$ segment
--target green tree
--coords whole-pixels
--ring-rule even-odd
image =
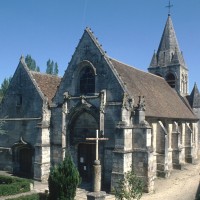
[[[1,101],[5,95],[9,86],[10,82],[12,78],[13,77],[8,77],[10,78],[5,78],[2,83],[0,89],[0,103]]]
[[[47,74],[55,75],[59,75],[58,74],[59,69],[58,71],[58,65],[56,61],[54,64],[54,61],[49,59],[47,62],[47,66],[46,71]]]
[[[59,69],[58,71],[58,66],[57,61],[54,66],[54,75],[58,75]]]
[[[143,184],[142,180],[139,179],[136,175],[133,170],[126,173],[124,178],[120,180],[115,188],[115,196],[117,200],[132,200],[136,199],[138,200],[142,197],[143,189]]]
[[[53,70],[54,62],[49,59],[47,62],[47,66],[46,71],[47,74],[53,74]]]
[[[68,154],[67,154],[63,162],[56,166],[51,169],[48,181],[49,185],[49,199],[52,200],[58,200],[56,199],[63,200],[74,200],[76,194],[76,190],[78,186],[80,183],[80,178],[79,173],[72,160],[71,156]]]
[[[40,68],[36,65],[36,61],[30,56],[32,55],[28,55],[25,57],[25,61],[27,65],[27,66],[30,70],[40,72]]]

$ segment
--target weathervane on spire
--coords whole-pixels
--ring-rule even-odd
[[[172,2],[169,0],[169,4],[166,6],[168,9],[168,15],[172,14],[171,13],[171,8],[174,6],[170,3]]]

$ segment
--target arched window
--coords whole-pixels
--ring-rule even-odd
[[[94,93],[95,91],[95,76],[94,71],[91,67],[87,66],[88,67],[84,67],[80,73],[80,93],[83,94]]]
[[[167,83],[173,88],[175,88],[175,76],[171,73],[167,75],[166,78]]]

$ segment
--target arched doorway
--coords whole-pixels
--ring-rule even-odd
[[[32,178],[33,176],[33,169],[32,165],[33,155],[33,149],[31,145],[23,141],[22,137],[19,142],[15,143],[12,148],[13,162],[13,170],[14,174],[16,174],[23,177]]]
[[[95,158],[95,154],[96,150],[94,141],[87,141],[86,138],[95,138],[96,136],[96,130],[97,130],[99,126],[95,117],[91,113],[86,110],[81,110],[83,111],[78,113],[73,117],[73,121],[70,125],[70,131],[69,135],[70,141],[70,151],[71,149],[73,159],[77,165],[80,175],[83,181],[83,182],[87,182],[91,183],[93,179],[93,166]],[[101,160],[102,158],[102,147],[99,148],[100,155],[99,156]]]

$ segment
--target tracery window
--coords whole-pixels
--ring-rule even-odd
[[[94,93],[95,91],[95,76],[94,71],[91,67],[87,66],[88,67],[84,67],[80,73],[80,93],[83,94]]]
[[[173,88],[175,88],[175,76],[171,73],[167,75],[166,78],[167,83]]]

